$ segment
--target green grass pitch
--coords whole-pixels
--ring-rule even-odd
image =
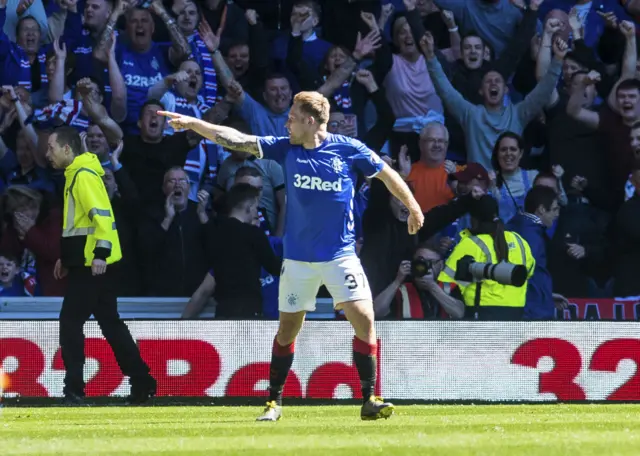
[[[19,454],[101,455],[146,454],[185,455],[373,455],[544,455],[640,455],[640,405],[554,405],[426,406],[399,406],[392,419],[362,423],[357,406],[292,406],[284,408],[284,418],[276,423],[257,423],[253,421],[262,409],[254,407],[162,407],[0,408],[0,456]]]

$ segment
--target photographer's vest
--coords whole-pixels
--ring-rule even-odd
[[[466,229],[461,234],[462,240],[454,249],[446,262],[444,270],[440,274],[437,280],[447,283],[457,283],[460,288],[467,311],[474,307],[524,308],[526,301],[527,287],[528,281],[521,287],[503,285],[491,280],[487,280],[480,283],[472,283],[456,281],[455,276],[458,261],[465,256],[472,256],[476,262],[485,263],[496,263],[497,259],[493,239],[489,234],[473,235]],[[526,265],[529,278],[534,273],[535,262],[529,246],[526,241],[515,232],[505,231],[505,237],[508,247],[508,261],[514,265]],[[474,311],[479,312],[480,308]]]
[[[394,317],[398,319],[430,319],[435,317],[430,313],[427,305],[427,315],[425,315],[425,306],[418,290],[413,283],[407,282],[400,286],[395,296],[395,313]],[[439,287],[449,296],[452,290],[457,286],[453,283],[444,283],[438,282]],[[435,318],[442,319],[449,319],[450,317],[440,305],[439,309]]]

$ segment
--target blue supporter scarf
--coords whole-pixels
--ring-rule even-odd
[[[333,97],[334,102],[340,112],[347,114],[353,113],[352,100],[350,96],[350,88],[351,84],[350,80],[346,80],[339,89],[334,92]],[[327,77],[323,78],[326,82]]]
[[[203,74],[203,88],[201,92],[208,106],[214,106],[217,100],[217,75],[213,63],[213,58],[211,53],[197,31],[189,38],[189,40],[192,52],[190,58],[193,58],[201,67]]]
[[[31,75],[31,64],[27,55],[19,46],[14,46],[13,53],[16,57],[19,63],[19,68],[18,85],[30,91],[32,90]],[[36,59],[40,68],[40,74],[42,87],[44,87],[48,84],[48,80],[46,72],[46,52],[44,47],[41,47]]]

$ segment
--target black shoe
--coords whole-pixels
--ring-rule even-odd
[[[84,397],[74,393],[66,393],[63,399],[62,400],[62,404],[65,406],[85,406]]]
[[[157,387],[157,382],[153,377],[149,376],[143,380],[132,381],[131,392],[127,399],[127,405],[137,405],[142,404],[146,402],[152,397],[156,395]]]

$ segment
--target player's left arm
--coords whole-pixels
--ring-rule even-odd
[[[410,213],[408,221],[409,229],[410,234],[416,234],[422,226],[424,221],[424,215],[418,203],[406,183],[398,173],[385,163],[383,161],[380,171],[374,176],[383,182],[392,195],[398,199],[406,206]]]

